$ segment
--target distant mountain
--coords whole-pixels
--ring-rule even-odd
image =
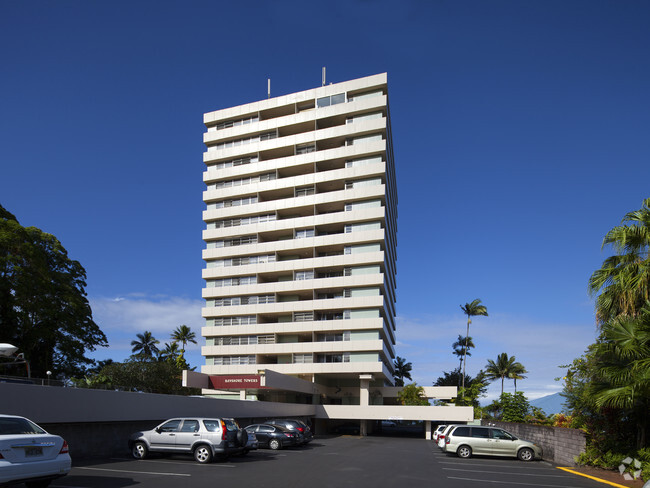
[[[563,408],[563,405],[566,400],[560,393],[556,393],[528,401],[531,405],[540,408],[544,411],[546,415],[550,415],[562,412]]]

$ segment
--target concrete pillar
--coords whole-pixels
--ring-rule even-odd
[[[240,400],[246,400],[246,391],[247,390],[244,389],[240,390]]]
[[[367,423],[368,421],[364,419],[363,418],[360,422],[360,435],[363,436],[367,436],[368,434]]]
[[[426,420],[425,423],[425,439],[428,440],[432,440],[431,422],[430,420]]]
[[[362,374],[359,376],[360,380],[360,406],[369,406],[369,388],[370,382],[373,378],[373,376],[369,374]]]

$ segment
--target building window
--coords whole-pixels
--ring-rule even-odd
[[[314,319],[314,312],[295,312],[293,315],[293,322],[300,322],[313,321]]]
[[[249,355],[245,356],[217,356],[213,357],[213,365],[241,365],[256,364],[255,355]]]
[[[295,153],[297,155],[305,154],[313,152],[317,151],[316,150],[316,145],[315,143],[311,143],[309,144],[305,144],[296,146]]]
[[[295,191],[295,195],[296,197],[301,196],[306,196],[315,194],[315,190],[314,186],[310,186],[308,187],[296,188]]]
[[[222,317],[210,319],[206,321],[206,326],[226,326],[249,325],[253,325],[257,323],[255,314],[250,316],[240,316]]]
[[[252,116],[240,119],[224,121],[219,123],[215,126],[208,128],[208,132],[220,130],[237,126],[244,125],[259,121],[259,117],[255,115],[256,116]]]
[[[350,362],[350,353],[328,353],[324,354],[317,354],[315,363],[339,363]]]
[[[293,354],[293,362],[294,364],[298,364],[313,363],[313,354]]]
[[[313,229],[304,229],[300,230],[296,230],[295,233],[295,239],[307,238],[316,236],[315,235],[315,230]]]
[[[218,170],[247,164],[256,163],[258,162],[258,156],[248,156],[246,157],[242,157],[227,161],[214,164],[209,166],[209,169],[216,169]]]
[[[327,107],[327,106],[339,104],[345,102],[345,95],[346,94],[343,93],[330,96],[319,98],[317,100],[317,108]]]
[[[300,280],[306,280],[313,279],[314,277],[314,272],[313,270],[311,271],[301,271],[295,272],[295,280],[299,281]]]

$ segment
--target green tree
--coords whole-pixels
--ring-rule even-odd
[[[465,388],[459,388],[457,396],[452,402],[457,405],[473,406],[477,409],[480,408],[479,399],[486,396],[488,383],[486,380],[485,374],[482,370],[473,378],[467,374],[465,378]],[[450,372],[443,372],[443,376],[439,377],[433,384],[433,386],[457,386],[461,373],[460,367]]]
[[[639,449],[646,446],[650,412],[650,303],[648,301],[637,317],[620,316],[603,324],[601,330],[601,336],[592,350],[598,359],[590,389],[597,407],[620,409],[628,418],[633,419],[636,425],[636,444]]]
[[[195,394],[197,390],[182,387],[182,371],[173,363],[166,361],[158,361],[151,357],[141,355],[135,355],[121,363],[115,362],[103,368],[99,374],[109,382],[113,387],[133,391],[166,394],[177,394],[184,395]]]
[[[152,358],[160,352],[157,346],[160,342],[156,339],[155,339],[150,331],[145,331],[144,333],[136,335],[138,339],[131,342],[132,352],[135,354],[141,355],[147,358]]]
[[[412,367],[412,363],[408,362],[403,358],[397,356],[394,362],[394,371],[393,375],[395,382],[395,386],[404,386],[404,378],[412,380],[411,373]]]
[[[161,351],[159,357],[161,360],[165,360],[170,362],[175,363],[177,359],[181,354],[181,351],[179,347],[177,342],[170,343],[165,343],[165,348]]]
[[[600,325],[620,315],[637,316],[639,311],[649,298],[650,276],[650,198],[643,200],[641,209],[626,214],[622,220],[622,224],[611,229],[604,238],[601,248],[612,247],[616,254],[606,259],[600,269],[596,270],[589,279],[589,290],[592,296],[596,296],[596,314]]]
[[[466,356],[471,356],[470,349],[475,348],[472,337],[464,337],[459,334],[457,341],[452,344],[453,352],[459,359],[459,370],[462,366],[463,360]],[[461,377],[459,373],[459,381],[458,386],[461,387]]]
[[[500,353],[498,356],[496,361],[489,359],[486,366],[486,374],[487,378],[492,380],[501,379],[501,393],[503,396],[505,378],[508,378],[513,370],[513,366],[515,362],[515,356],[510,357],[505,353]]]
[[[513,394],[507,393],[502,393],[500,399],[500,405],[502,410],[501,419],[506,422],[516,422],[521,423],[525,422],[526,418],[530,411],[530,406],[528,400],[521,391]]]
[[[185,349],[187,344],[190,343],[197,344],[196,338],[196,334],[188,326],[183,324],[175,329],[171,336],[172,340],[178,343],[179,341],[182,345],[181,352],[184,356]]]
[[[512,365],[511,370],[509,373],[508,377],[514,381],[514,388],[515,394],[517,391],[517,381],[528,377],[524,375],[528,372],[525,367],[521,363],[516,361]]]
[[[92,319],[92,311],[86,296],[86,272],[78,261],[70,259],[66,250],[56,237],[35,227],[23,227],[14,216],[0,205],[0,339],[17,347],[30,364],[32,376],[43,377],[48,370],[53,372],[55,377],[62,378],[83,375],[86,368],[95,362],[85,355],[100,346],[107,346],[106,336]]]
[[[424,388],[421,386],[417,386],[416,382],[411,384],[405,385],[403,389],[398,393],[398,399],[402,405],[421,406],[425,406],[430,405],[428,401],[424,396]]]
[[[464,305],[459,305],[464,314],[467,315],[467,329],[465,337],[466,339],[465,349],[465,353],[463,357],[463,374],[462,378],[463,382],[462,387],[463,389],[465,386],[464,382],[464,378],[466,371],[466,359],[469,346],[468,341],[470,337],[469,334],[469,327],[472,322],[470,317],[477,316],[488,316],[487,310],[486,306],[482,305],[480,299],[476,299],[471,302]]]

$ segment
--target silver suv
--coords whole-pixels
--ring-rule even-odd
[[[209,463],[218,455],[226,457],[232,454],[244,454],[249,450],[247,433],[233,418],[194,418],[176,418],[168,420],[151,430],[137,432],[131,435],[129,442],[129,448],[134,458],[143,460],[150,452],[167,453],[184,453],[193,454],[195,460],[200,463]]]
[[[504,430],[496,427],[461,425],[454,425],[445,434],[442,448],[444,452],[456,453],[460,458],[470,458],[473,454],[480,455],[505,456],[516,457],[523,461],[529,461],[542,458],[542,449],[534,443],[520,439]]]

